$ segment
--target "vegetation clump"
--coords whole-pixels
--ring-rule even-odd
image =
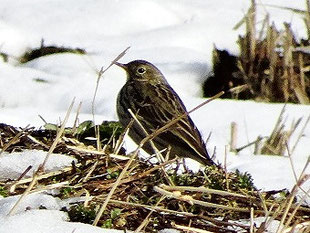
[[[36,191],[36,187],[41,190],[55,183],[64,185],[59,187],[58,198],[76,200],[77,196],[81,200],[63,210],[68,212],[71,221],[77,221],[96,225],[101,227],[134,230],[141,228],[148,232],[153,232],[178,225],[185,226],[218,232],[237,232],[241,229],[248,231],[250,226],[235,223],[231,220],[249,219],[252,213],[254,217],[269,215],[279,220],[285,217],[286,210],[290,214],[290,221],[296,223],[306,221],[310,215],[310,209],[294,203],[287,204],[294,194],[290,193],[285,197],[278,198],[283,191],[262,192],[256,189],[250,174],[238,172],[228,172],[219,165],[207,166],[204,171],[196,172],[188,171],[180,160],[175,159],[161,163],[152,163],[146,160],[134,159],[129,164],[129,159],[133,154],[125,155],[125,150],[120,154],[114,155],[115,149],[119,144],[116,139],[110,140],[117,135],[118,139],[122,140],[122,132],[119,136],[115,130],[118,126],[113,123],[103,123],[109,128],[107,137],[101,141],[102,145],[107,150],[98,150],[95,146],[89,145],[76,129],[68,128],[55,148],[55,152],[74,156],[78,162],[69,167],[58,172],[52,172],[38,177],[37,184],[32,191]],[[0,144],[7,151],[23,150],[33,148],[47,151],[57,136],[54,130],[28,128],[23,130],[4,124],[0,124],[1,137]],[[31,180],[21,178],[17,181],[5,180],[0,180],[0,186],[7,196],[23,193]],[[97,216],[108,197],[109,198],[106,207],[96,223]],[[111,144],[108,148],[104,143]],[[184,171],[179,171],[184,166]],[[82,127],[87,131],[88,127]],[[115,127],[112,131],[110,127]]]
[[[257,101],[272,102],[286,102],[308,104],[310,103],[310,75],[309,68],[310,54],[306,51],[309,44],[309,33],[307,39],[296,39],[290,24],[284,23],[284,30],[280,30],[271,22],[268,14],[264,19],[261,27],[258,30],[257,15],[257,6],[254,0],[252,0],[252,5],[245,16],[236,27],[237,28],[243,25],[247,26],[245,35],[239,37],[238,43],[240,48],[240,56],[235,56],[230,54],[226,51],[219,50],[215,48],[213,55],[213,69],[214,75],[210,76],[204,84],[204,95],[208,97],[222,90],[227,91],[222,98],[245,99],[253,99]],[[298,13],[303,14],[307,29],[310,21],[309,12],[309,5],[307,2],[307,10],[301,12],[299,9]],[[296,8],[291,10],[297,12]]]

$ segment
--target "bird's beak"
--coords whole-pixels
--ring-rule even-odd
[[[126,64],[123,64],[118,62],[114,62],[114,64],[126,70],[127,72],[127,68]]]

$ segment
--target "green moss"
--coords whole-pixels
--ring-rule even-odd
[[[236,171],[236,175],[238,179],[239,183],[238,181],[235,185],[241,188],[243,188],[247,190],[253,190],[254,188],[253,178],[252,177],[248,172],[242,173],[237,169]]]
[[[85,207],[81,204],[73,206],[72,206],[68,212],[69,217],[72,222],[80,222],[85,223],[92,224],[96,216],[96,211],[94,210],[94,206]]]
[[[64,132],[66,136],[76,137],[79,140],[87,144],[92,144],[93,140],[87,140],[87,138],[97,138],[96,132],[96,128],[99,128],[99,133],[100,141],[104,143],[108,141],[111,137],[113,137],[117,140],[123,131],[123,129],[119,122],[115,121],[106,121],[102,122],[102,124],[94,126],[93,121],[89,120],[88,120],[81,123],[75,128],[69,128],[71,127],[65,128]],[[47,123],[43,126],[47,130],[54,131],[55,133],[59,130],[59,126],[55,124]],[[96,142],[93,143],[96,144]]]
[[[68,187],[64,187],[66,188],[62,188],[60,191],[61,198],[63,199],[71,197],[76,193],[76,190],[74,188]]]
[[[113,227],[113,223],[112,219],[108,219],[104,221],[102,225],[102,228],[112,228]]]
[[[113,220],[117,218],[121,215],[121,212],[122,210],[118,208],[114,208],[113,210],[112,208],[110,215],[112,220],[113,218]]]
[[[99,130],[100,140],[101,142],[108,141],[113,135],[117,140],[123,131],[123,129],[119,122],[113,121],[104,121],[99,126]],[[84,139],[88,138],[86,137],[91,137],[95,138],[97,137],[96,132],[96,127],[98,127],[98,126],[94,126],[92,121],[87,121],[82,123],[78,126],[78,128],[77,132],[78,138],[82,141],[88,141]]]
[[[8,197],[9,195],[7,190],[2,186],[0,186],[0,195],[3,197]]]
[[[115,179],[119,176],[120,172],[121,171],[115,171],[111,169],[107,169],[108,175],[106,176],[108,180],[109,179]]]

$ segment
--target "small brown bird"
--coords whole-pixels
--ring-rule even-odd
[[[168,83],[160,70],[150,63],[143,60],[137,60],[124,64],[116,62],[114,63],[123,68],[127,74],[127,81],[118,94],[117,103],[117,111],[120,122],[125,128],[133,118],[127,109],[130,109],[134,113],[148,134],[150,134],[161,127],[165,125],[173,119],[187,112],[187,111],[182,101],[177,94]],[[152,140],[158,150],[170,148],[170,158],[174,158],[175,156],[191,158],[205,165],[213,165],[214,163],[207,152],[205,144],[198,130],[189,115],[187,115],[165,131],[161,133]],[[147,136],[136,121],[129,130],[129,136],[138,144]],[[150,154],[156,153],[148,141],[142,148]]]

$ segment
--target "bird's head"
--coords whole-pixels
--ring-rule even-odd
[[[127,75],[127,80],[130,81],[142,81],[147,82],[153,84],[162,83],[166,83],[166,81],[163,75],[159,69],[149,62],[142,60],[135,60],[125,64],[124,64],[116,62],[114,64],[122,68],[126,71]]]

